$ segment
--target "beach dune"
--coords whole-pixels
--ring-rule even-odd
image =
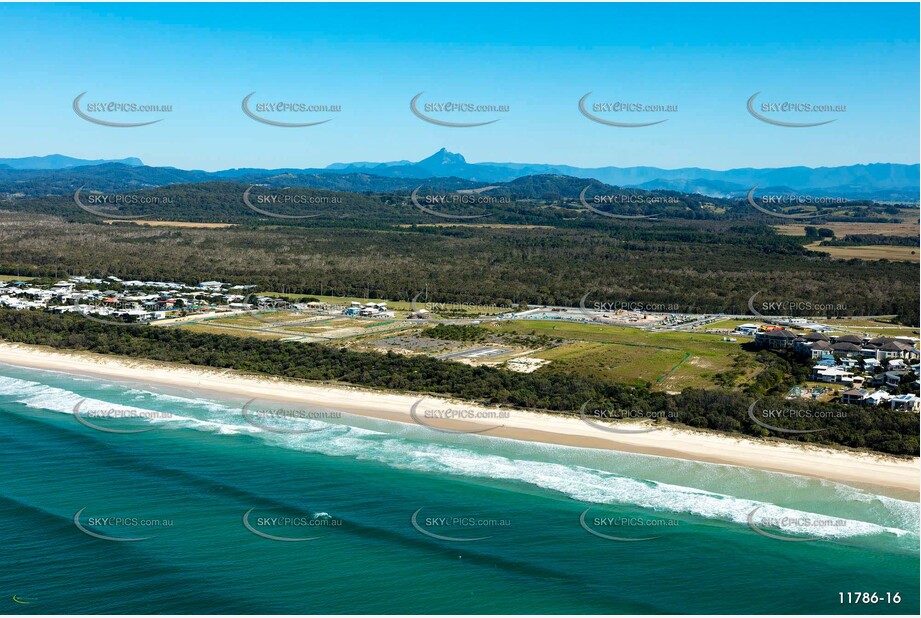
[[[581,420],[577,414],[571,416],[481,407],[468,403],[418,395],[301,382],[223,370],[86,353],[53,351],[49,348],[16,344],[0,344],[0,363],[102,378],[210,391],[225,395],[301,404],[404,423],[414,423],[430,427],[436,440],[439,431],[462,431],[498,437],[579,447],[604,449],[730,465],[819,478],[847,484],[897,498],[919,501],[919,458],[898,458],[844,449],[832,449],[777,440],[757,440],[669,427],[660,428],[640,422],[619,422],[615,425]]]

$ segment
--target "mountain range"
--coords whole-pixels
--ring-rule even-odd
[[[617,187],[695,193],[712,197],[742,197],[757,184],[761,190],[781,191],[813,196],[885,201],[919,201],[919,164],[876,163],[833,167],[740,168],[725,170],[698,168],[665,169],[653,167],[615,167],[583,168],[566,165],[486,162],[469,164],[462,155],[443,149],[417,162],[410,161],[335,163],[325,168],[285,168],[279,169],[237,168],[213,172],[144,166],[138,157],[115,160],[86,160],[58,155],[0,160],[0,190],[36,195],[41,186],[65,188],[77,183],[95,182],[98,190],[108,190],[110,184],[119,190],[148,188],[174,183],[222,180],[355,191],[390,191],[410,189],[420,180],[438,180],[438,186],[452,189],[481,187],[491,183],[503,183],[527,176],[546,175],[591,179]]]
[[[142,162],[139,158],[131,157],[122,159],[106,160],[92,160],[80,159],[58,154],[52,155],[15,158],[0,158],[0,169],[37,170],[55,170],[86,166],[92,166],[110,163],[117,163],[129,166],[143,166]]]

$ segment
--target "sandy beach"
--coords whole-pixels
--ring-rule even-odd
[[[581,447],[605,449],[745,467],[820,478],[867,489],[879,494],[915,501],[919,500],[919,458],[910,460],[851,451],[795,444],[777,440],[759,441],[704,432],[665,428],[639,433],[620,433],[652,429],[651,425],[618,422],[616,433],[609,430],[614,426],[584,421],[575,416],[561,416],[516,410],[478,407],[469,403],[358,388],[320,385],[185,365],[171,364],[87,353],[64,353],[41,347],[0,343],[0,362],[17,366],[64,372],[113,380],[209,391],[219,394],[256,399],[260,402],[289,402],[405,423],[415,423],[431,427],[435,438],[440,430],[465,431],[506,438]],[[465,420],[446,420],[442,418],[448,411]]]

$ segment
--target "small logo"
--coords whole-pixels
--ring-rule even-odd
[[[260,214],[270,217],[284,219],[305,219],[318,217],[320,214],[298,215],[290,215],[275,213],[259,208],[252,204],[250,197],[251,190],[257,185],[251,185],[243,192],[243,202],[248,208]],[[274,197],[272,196],[258,196],[257,201],[263,197]]]
[[[507,526],[509,522],[505,520],[479,520],[475,517],[465,516],[463,517],[435,517],[423,518],[423,524],[435,528],[441,527],[460,528],[479,528],[487,526]],[[426,536],[440,540],[454,542],[471,542],[484,540],[492,537],[492,535],[477,537],[459,537],[437,534],[425,529],[419,522],[419,514],[424,507],[416,510],[411,517],[411,524],[414,529]]]
[[[156,427],[151,427],[143,429],[131,430],[122,430],[102,427],[90,422],[81,411],[81,406],[87,400],[84,398],[77,402],[73,409],[73,415],[76,420],[83,425],[92,429],[103,432],[117,434],[131,434],[144,433],[156,429]],[[139,418],[141,415],[128,415],[124,411],[116,409],[98,411],[91,411],[87,415],[92,417],[121,418]],[[165,413],[164,417],[171,417]],[[158,415],[160,413],[153,413]]]
[[[92,531],[80,523],[80,516],[87,507],[85,507],[76,512],[73,519],[74,525],[82,532],[92,537],[103,540],[115,542],[136,542],[146,540],[154,537],[135,537],[131,538],[115,537],[100,534]],[[138,525],[137,519],[128,520],[121,518],[90,518],[99,520],[99,525]]]
[[[80,117],[92,123],[104,126],[120,128],[125,128],[138,127],[150,125],[160,122],[162,119],[145,122],[131,123],[107,121],[98,119],[91,116],[84,112],[80,108],[80,100],[87,94],[86,90],[74,99],[72,107],[75,113]],[[146,108],[156,108],[159,106],[139,106],[135,104],[126,104],[111,102],[102,104],[92,104],[88,106],[90,110],[123,112],[146,111]],[[163,111],[171,111],[169,108]]]
[[[103,218],[112,219],[121,219],[126,220],[141,218],[144,215],[133,215],[131,216],[112,214],[99,211],[83,203],[81,197],[81,193],[85,187],[84,184],[75,191],[73,198],[76,205],[83,210],[89,213]]]
[[[422,187],[424,185],[420,185],[414,189],[411,195],[411,201],[413,205],[424,213],[445,219],[456,219],[465,220],[476,219],[488,216],[488,214],[474,215],[453,215],[441,213],[422,205],[419,201],[418,192]]]
[[[271,126],[287,128],[297,128],[315,126],[330,122],[332,118],[316,122],[296,123],[276,121],[260,116],[253,112],[249,106],[250,99],[256,94],[252,92],[243,99],[241,104],[242,110],[247,116],[256,121]],[[267,111],[315,111],[311,107],[304,104],[294,104],[281,102],[273,104],[261,104],[257,105],[257,110],[261,111],[264,106]],[[316,106],[319,107],[331,107],[329,106]],[[330,111],[337,111],[334,108]]]
[[[436,409],[432,408],[426,409],[420,414],[418,410],[419,406],[425,399],[421,398],[411,406],[410,415],[414,422],[433,431],[452,434],[480,434],[505,426],[497,425],[475,430],[454,430],[439,428],[425,422],[421,418],[432,419],[457,420],[469,420],[473,422],[477,419],[490,418],[508,418],[509,412],[464,409],[444,408]]]
[[[324,512],[311,517],[302,516],[296,517],[262,517],[256,518],[256,525],[265,526],[305,527],[334,526],[342,525],[340,521],[332,519]],[[304,542],[317,540],[327,536],[327,534],[310,537],[288,537],[269,534],[257,529],[250,521],[250,515],[256,508],[252,508],[245,512],[242,518],[243,526],[253,534],[266,539],[282,542]]]
[[[292,422],[297,422],[321,420],[327,422],[331,419],[340,419],[342,415],[338,412],[314,411],[316,410],[278,407],[253,407],[252,404],[258,400],[254,398],[245,403],[242,409],[242,414],[246,422],[253,426],[266,431],[283,434],[300,434],[321,432],[331,428],[331,424],[315,428],[303,427],[289,427],[273,425],[269,421]]]
[[[592,91],[590,91],[583,96],[578,102],[579,111],[587,118],[595,122],[609,126],[624,128],[634,128],[651,126],[663,123],[667,121],[667,119],[643,123],[632,123],[612,121],[601,118],[588,111],[585,104]],[[647,111],[643,105],[618,103],[609,105],[611,111]]]
[[[587,202],[585,197],[586,193],[591,187],[591,185],[587,185],[581,192],[579,196],[579,200],[582,206],[593,213],[610,218],[623,219],[654,219],[654,215],[622,215],[611,213],[595,208]]]
[[[590,402],[586,401],[580,408],[579,412],[580,420],[593,428],[612,433],[625,434],[640,434],[653,432],[658,430],[657,426],[644,429],[628,430],[630,429],[620,429],[616,427],[607,426],[591,421],[587,412],[587,407]],[[625,418],[645,419],[650,417],[644,416],[639,410],[616,410],[595,409],[591,410],[591,417],[602,419],[622,420]]]
[[[586,516],[592,507],[588,507],[582,512],[579,518],[580,526],[585,530],[594,536],[608,540],[622,542],[637,542],[654,540],[662,537],[660,536],[644,537],[624,537],[611,535],[599,532],[588,525]],[[621,517],[619,518],[607,517],[605,518],[594,518],[593,523],[598,526],[605,525],[609,526],[630,527],[644,527],[658,524],[660,522],[643,520],[638,518],[629,518]],[[678,523],[673,520],[664,520],[665,525],[674,525]]]
[[[759,185],[755,185],[748,193],[747,199],[748,204],[760,212],[775,217],[789,219],[804,219],[822,217],[821,213],[788,214],[773,212],[756,203],[754,199],[754,193]]]
[[[427,111],[444,112],[474,112],[497,111],[508,111],[507,106],[478,105],[466,103],[452,103],[425,104],[423,108]],[[418,102],[424,93],[424,91],[413,97],[410,103],[410,109],[413,114],[424,121],[440,126],[456,128],[466,128],[483,126],[492,124],[501,120],[497,118],[489,121],[470,123],[454,122],[439,120],[422,113],[418,108]]]
[[[747,517],[748,526],[755,532],[765,537],[781,541],[796,542],[807,542],[821,540],[818,538],[796,538],[773,534],[760,529],[754,522],[754,514],[763,507],[759,506],[750,512]]]
[[[824,428],[806,430],[796,430],[780,428],[763,422],[757,419],[755,415],[754,409],[760,400],[757,400],[751,404],[748,410],[748,416],[754,423],[764,428],[777,432],[793,434],[806,434],[815,433],[828,430]],[[763,410],[764,416],[776,416],[780,417],[784,416],[801,417],[809,418],[810,416],[806,410]]]
[[[817,106],[806,103],[797,103],[786,102],[782,103],[765,103],[760,106],[763,111],[792,112],[808,112],[832,110],[845,111],[841,106]],[[762,93],[759,91],[752,95],[747,102],[747,108],[749,113],[757,119],[763,122],[777,126],[792,128],[803,128],[819,126],[835,122],[835,119],[812,123],[804,123],[788,122],[776,120],[763,115],[755,111],[754,106],[754,101]]]

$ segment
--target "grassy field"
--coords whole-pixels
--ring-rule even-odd
[[[735,356],[742,355],[752,360],[755,356],[741,349],[740,343],[723,342],[722,336],[691,332],[651,332],[624,327],[551,321],[513,321],[503,323],[495,329],[499,332],[544,335],[575,341],[553,349],[536,353],[534,357],[554,361],[549,365],[539,370],[600,376],[619,382],[634,384],[650,383],[657,390],[677,391],[690,387],[712,387],[715,374],[735,368]],[[747,372],[752,376],[759,368],[753,364]]]
[[[696,328],[695,330],[727,330],[731,331],[740,325],[750,323],[759,323],[755,319],[756,316],[752,316],[752,319],[748,320],[742,320],[728,319],[703,325]]]
[[[824,223],[820,225],[808,224],[789,224],[774,226],[778,233],[789,236],[805,236],[805,225],[832,229],[837,237],[842,238],[849,234],[874,234],[915,237],[919,235],[918,211],[904,210],[899,213],[903,217],[901,222],[895,223],[842,222]]]
[[[553,229],[553,226],[543,225],[513,224],[491,224],[481,223],[477,224],[471,223],[416,223],[412,224],[400,224],[396,226],[401,228],[424,227],[456,227],[479,228],[506,229]]]
[[[0,281],[27,281],[35,278],[33,277],[21,276],[15,275],[0,275]]]
[[[290,337],[292,335],[268,331],[251,330],[249,329],[190,322],[183,324],[180,328],[194,332],[236,336],[243,337],[253,337],[261,339],[281,339]]]
[[[172,221],[133,220],[126,220],[106,219],[103,223],[112,224],[122,224],[126,223],[135,225],[157,227],[203,228],[208,229],[217,229],[237,226],[239,224],[225,223],[190,222]]]
[[[820,246],[819,241],[805,246],[808,249],[826,253],[836,259],[850,259],[855,258],[865,260],[878,260],[885,259],[893,261],[919,262],[919,248],[912,246],[892,246],[886,245],[864,246]]]
[[[919,333],[919,329],[894,324],[890,322],[882,320],[864,319],[827,319],[824,323],[843,332],[855,332],[894,337],[895,336],[907,336],[918,337]]]
[[[277,339],[303,337],[305,341],[321,342],[327,340],[336,340],[360,337],[411,328],[416,325],[404,321],[315,316],[283,311],[276,312],[262,312],[257,315],[247,314],[239,314],[205,319],[199,322],[184,324],[179,327],[197,331],[246,337]]]

